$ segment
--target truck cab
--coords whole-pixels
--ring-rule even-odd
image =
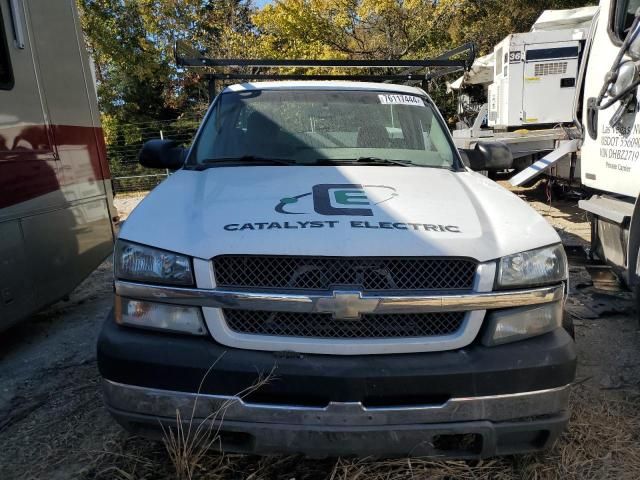
[[[106,321],[97,346],[107,408],[125,428],[144,435],[157,436],[165,428],[196,423],[219,433],[224,450],[263,454],[300,453],[312,456],[353,455],[439,455],[474,458],[539,450],[551,446],[568,422],[568,393],[575,374],[575,348],[563,315],[568,271],[566,256],[556,231],[522,200],[467,166],[502,162],[508,154],[498,145],[478,145],[472,150],[458,152],[436,106],[422,89],[385,83],[326,81],[289,81],[236,84],[223,90],[211,105],[191,146],[186,149],[169,140],[150,141],[139,155],[144,165],[178,170],[144,199],[123,225],[115,249],[115,308]]]
[[[582,120],[583,139],[580,151],[581,184],[592,192],[590,198],[580,201],[580,207],[589,213],[592,225],[592,253],[615,268],[623,283],[636,290],[636,294],[640,297],[640,185],[640,123],[637,87],[640,77],[638,71],[640,59],[640,23],[638,19],[640,12],[640,0],[601,0],[599,14],[594,20],[583,68]]]

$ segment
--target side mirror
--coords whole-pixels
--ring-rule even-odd
[[[638,78],[639,76],[638,67],[634,61],[625,61],[619,65],[615,81],[610,84],[607,92],[609,97],[616,97],[625,93],[630,91],[628,90],[632,88],[634,83],[637,85]]]
[[[166,139],[154,139],[145,142],[138,156],[139,163],[143,166],[150,168],[169,169],[175,170],[182,167],[186,158],[187,149],[179,146],[177,141]]]
[[[474,149],[460,149],[461,156],[465,165],[475,171],[495,171],[513,168],[513,156],[510,150],[505,144],[498,142],[478,142]]]

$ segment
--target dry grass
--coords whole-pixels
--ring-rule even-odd
[[[232,479],[255,480],[402,480],[406,479],[427,480],[494,480],[609,479],[632,480],[640,477],[640,398],[620,391],[602,391],[583,385],[576,385],[572,393],[572,416],[569,430],[551,451],[537,455],[515,456],[472,462],[414,458],[384,460],[362,459],[339,459],[311,460],[295,456],[279,457],[257,457],[229,454],[223,455],[210,450],[198,449],[197,461],[190,461],[189,473],[181,478],[212,480]],[[123,449],[116,453],[103,452],[101,468],[92,470],[98,475],[83,477],[106,479],[176,479],[177,469],[160,446],[141,439],[126,438],[124,444],[116,442],[112,446]],[[213,429],[209,441],[217,434]]]
[[[227,400],[217,409],[202,419],[196,419],[195,414],[201,390],[206,379],[212,370],[224,354],[211,365],[201,381],[191,411],[190,418],[184,423],[180,410],[176,410],[176,418],[175,427],[165,427],[161,424],[163,432],[163,441],[171,462],[175,469],[177,480],[192,480],[197,469],[201,469],[203,460],[213,447],[221,448],[219,431],[224,421],[225,413],[236,400]],[[266,375],[260,374],[257,380],[251,386],[235,395],[242,399],[266,385],[272,379],[273,371]]]
[[[381,462],[338,460],[332,473],[331,480],[396,480],[408,478],[442,480],[456,479],[465,480],[523,479],[530,480],[563,479],[640,479],[640,417],[637,412],[640,406],[638,399],[612,398],[611,394],[607,395],[576,386],[572,394],[572,417],[569,430],[552,450],[543,454],[507,457],[478,462],[444,461],[424,459],[403,459]]]

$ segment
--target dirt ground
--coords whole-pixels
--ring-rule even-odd
[[[588,244],[590,231],[583,214],[577,208],[575,199],[547,201],[545,186],[529,189],[517,189],[515,193],[531,203],[559,232],[570,254],[571,292],[567,308],[575,322],[579,356],[578,377],[572,393],[572,418],[569,430],[552,450],[540,455],[508,457],[479,462],[441,461],[430,459],[402,459],[387,461],[342,459],[310,460],[293,457],[254,457],[209,453],[199,463],[194,478],[219,479],[325,479],[329,480],[382,479],[389,480],[409,478],[428,479],[640,479],[640,336],[629,293],[603,290],[608,285],[597,284],[595,288],[585,267],[587,263],[579,248]],[[95,342],[102,322],[111,304],[112,288],[111,259],[104,263],[72,293],[69,299],[58,303],[11,330],[0,335],[0,479],[153,479],[176,478],[176,472],[163,445],[128,435],[113,422],[102,405],[96,361]],[[142,197],[131,195],[115,199],[123,219]]]

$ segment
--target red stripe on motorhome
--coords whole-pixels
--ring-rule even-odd
[[[0,208],[11,206],[61,189],[62,187],[85,182],[99,181],[110,177],[102,128],[60,125],[49,127],[42,125],[29,125],[21,127],[0,128]]]

